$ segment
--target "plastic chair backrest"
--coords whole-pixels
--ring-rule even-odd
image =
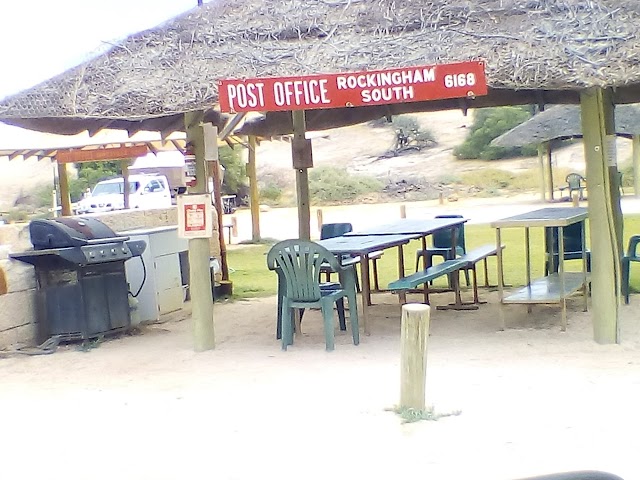
[[[321,266],[328,264],[333,270],[338,271],[340,267],[335,256],[325,248],[313,242],[304,240],[285,240],[274,245],[267,254],[267,263],[269,267],[273,266],[281,271],[286,285],[287,297],[294,301],[312,302],[317,301],[321,298],[320,281]]]
[[[582,252],[582,243],[583,239],[582,234],[582,226],[583,222],[578,222],[563,228],[564,248],[565,253],[573,252],[571,253]],[[546,227],[551,230],[553,252],[558,254],[559,246],[558,239],[559,233],[559,229],[556,227]],[[551,251],[547,245],[547,252]]]
[[[432,235],[434,248],[451,248],[451,230],[444,230],[436,232]],[[462,224],[456,228],[456,246],[463,251],[461,253],[466,253],[464,229],[464,224]],[[461,215],[438,215],[434,218],[465,218]]]
[[[351,232],[353,228],[351,223],[329,223],[327,224],[323,224],[321,228],[320,237],[321,240],[331,238],[342,236],[346,233]]]
[[[571,173],[566,176],[566,181],[570,189],[579,189],[583,187],[582,183],[585,179],[580,174],[576,173]]]

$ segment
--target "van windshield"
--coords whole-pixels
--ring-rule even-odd
[[[123,194],[124,190],[124,182],[120,182],[116,183],[100,183],[95,186],[92,192],[92,196],[106,195],[113,194]],[[130,182],[129,187],[129,192],[134,193],[138,190],[140,186],[140,182]]]

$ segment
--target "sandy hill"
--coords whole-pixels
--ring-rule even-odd
[[[460,110],[414,114],[422,128],[432,132],[437,142],[436,146],[417,152],[394,157],[384,157],[395,143],[395,133],[390,124],[380,123],[377,127],[367,124],[310,133],[313,144],[314,166],[328,165],[341,166],[354,173],[364,173],[383,179],[394,179],[410,177],[421,177],[434,182],[456,173],[490,167],[516,171],[537,168],[538,161],[536,157],[494,161],[459,161],[451,154],[454,147],[463,142],[473,119],[471,112],[465,117]],[[8,211],[25,196],[47,185],[53,186],[54,164],[49,160],[8,160],[3,157],[0,161],[0,211]],[[293,185],[295,176],[291,164],[291,145],[286,141],[264,141],[259,145],[257,157],[259,169],[258,173],[261,178],[275,180],[278,185]],[[578,142],[553,153],[554,165],[584,173],[582,144]],[[629,140],[619,139],[618,144],[618,160],[625,163],[630,157],[631,148]]]

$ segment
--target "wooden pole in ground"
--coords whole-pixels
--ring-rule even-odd
[[[306,129],[305,114],[304,110],[297,110],[292,112],[293,127],[294,133],[292,141],[292,158],[293,168],[296,169],[296,181],[297,201],[299,228],[299,238],[307,240],[310,240],[310,198],[308,174],[308,169],[313,167],[311,141],[306,139],[305,134]]]
[[[259,198],[259,194],[257,177],[256,154],[256,146],[257,144],[255,136],[249,136],[248,141],[249,145],[247,169],[247,175],[249,179],[250,193],[250,206],[252,225],[252,242],[260,242],[261,238],[260,229],[260,219]]]
[[[400,408],[411,408],[421,410],[425,410],[426,378],[427,352],[427,345],[429,333],[430,315],[430,306],[423,304],[406,304],[402,306],[401,331],[401,379]]]
[[[405,217],[406,219],[406,206],[405,204],[401,204],[400,207],[400,217],[404,219]]]
[[[316,211],[317,221],[318,231],[322,232],[321,231],[323,223],[323,213],[322,209],[317,209]]]
[[[123,202],[125,210],[130,208],[130,193],[129,170],[129,159],[126,160],[121,160],[121,168],[123,179]]]
[[[191,297],[194,347],[195,351],[203,351],[213,349],[215,345],[213,313],[213,296],[210,269],[210,250],[208,238],[194,238],[189,240],[190,290]],[[207,193],[207,178],[205,160],[205,146],[203,121],[205,114],[201,111],[185,113],[185,128],[188,142],[192,144],[196,158],[196,185],[189,188],[189,193],[196,194]]]
[[[58,172],[58,178],[60,195],[61,203],[61,216],[71,216],[72,212],[70,196],[69,181],[68,177],[67,164],[58,162],[57,164]]]
[[[572,191],[572,203],[573,207],[578,207],[579,205],[579,193],[574,191],[573,193]]]
[[[553,176],[552,153],[552,148],[551,141],[549,141],[544,143],[544,147],[547,159],[547,169],[548,167],[547,176],[549,196],[549,200],[552,201],[554,200],[554,183]]]
[[[544,201],[546,200],[545,173],[544,158],[544,151],[543,144],[539,144],[537,148],[539,165],[540,171],[540,186],[541,200]]]
[[[607,137],[615,133],[612,91],[596,88],[592,88],[581,92],[581,116],[589,193],[590,245],[592,253],[591,271],[592,317],[595,342],[604,344],[619,343],[619,319],[621,267],[621,241],[618,223],[621,222],[619,195],[617,197],[617,205],[612,202],[612,179],[617,186],[617,179],[611,176],[611,170],[617,171],[615,166],[607,166],[607,149],[610,141]]]
[[[634,194],[636,197],[640,197],[640,135],[633,135],[632,140],[632,156],[633,162]]]

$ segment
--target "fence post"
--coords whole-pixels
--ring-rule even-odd
[[[323,214],[322,209],[317,209],[316,213],[317,215],[317,219],[318,231],[320,232],[322,228],[323,222]]]
[[[579,205],[579,193],[575,191],[573,191],[571,196],[572,198],[572,203],[573,207],[578,207]]]
[[[427,345],[429,333],[430,315],[430,306],[425,304],[406,304],[402,306],[401,331],[401,380],[400,407],[425,410],[426,376],[427,352]]]
[[[405,217],[406,219],[406,206],[405,204],[401,204],[400,207],[400,217],[404,219]]]

